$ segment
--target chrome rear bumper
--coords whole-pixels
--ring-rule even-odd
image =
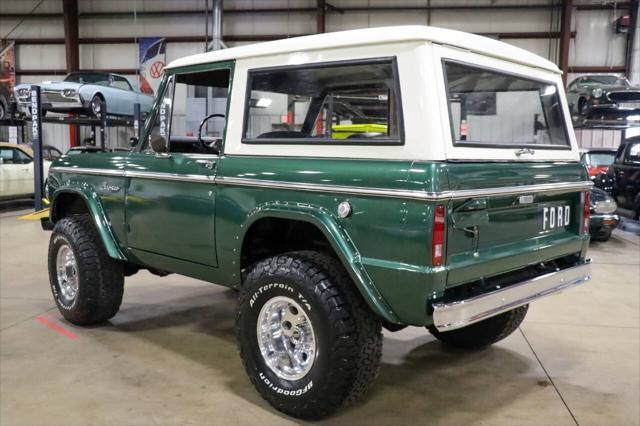
[[[547,274],[509,286],[505,288],[464,300],[450,303],[435,304],[433,316],[434,326],[440,331],[448,331],[464,327],[526,304],[540,298],[586,282],[591,279],[591,267],[590,260],[584,264],[572,267],[556,272]]]

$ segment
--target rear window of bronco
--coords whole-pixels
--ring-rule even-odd
[[[249,74],[243,143],[292,143],[315,144],[335,143],[344,144],[402,144],[400,97],[395,62],[391,57],[361,61],[351,61],[251,70]]]
[[[533,146],[538,147],[570,149],[569,140],[565,126],[564,117],[557,88],[555,84],[491,70],[453,61],[445,60],[444,65],[451,128],[455,145],[472,146],[507,147]]]

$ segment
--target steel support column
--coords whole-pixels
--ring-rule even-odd
[[[66,63],[66,69],[68,73],[79,70],[79,42],[78,5],[77,0],[63,0],[64,29],[65,39]],[[72,125],[69,128],[70,145],[73,147],[79,145],[79,136],[80,132],[78,126]]]
[[[79,70],[79,48],[78,25],[78,5],[77,0],[63,0],[64,28],[67,71],[70,72]]]
[[[562,0],[561,20],[560,37],[560,44],[559,67],[563,73],[562,78],[566,87],[567,79],[567,75],[569,68],[569,51],[571,36],[571,26],[572,18],[573,0]]]
[[[317,0],[317,33],[326,33],[326,0]]]

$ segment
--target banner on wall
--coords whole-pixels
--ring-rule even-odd
[[[13,92],[16,80],[15,69],[15,41],[9,42],[0,42],[0,97],[3,102],[0,112],[0,118],[3,118],[7,111],[4,108],[8,105],[10,96]]]
[[[147,37],[139,39],[139,56],[140,60],[139,71],[139,83],[141,92],[150,95],[155,95],[160,83],[166,63],[166,39],[157,37]]]

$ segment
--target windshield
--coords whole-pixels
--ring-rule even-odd
[[[467,65],[446,61],[445,68],[449,105],[450,120],[455,144],[482,146],[505,146],[509,147],[528,146],[569,146],[560,102],[556,85],[552,83],[544,82]]]
[[[109,84],[109,74],[103,73],[72,73],[67,76],[64,81],[81,83],[85,84],[86,83],[108,86]]]
[[[592,166],[596,167],[603,166],[608,166],[612,164],[614,160],[615,156],[615,152],[590,152],[585,155],[586,164]]]
[[[613,75],[589,75],[587,76],[583,76],[579,78],[579,83],[583,85],[604,85],[623,86],[630,87],[630,83],[626,78]]]

